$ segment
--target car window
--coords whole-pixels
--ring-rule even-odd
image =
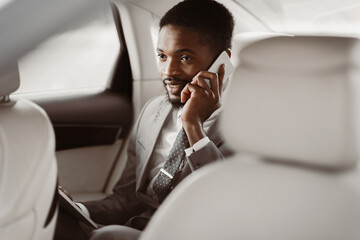
[[[16,93],[23,93],[43,91],[86,88],[104,88],[106,87],[116,61],[119,51],[120,46],[116,28],[113,18],[110,6],[106,5],[80,22],[73,23],[60,33],[46,40],[18,61],[21,81],[20,87]]]

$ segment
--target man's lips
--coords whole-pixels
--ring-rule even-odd
[[[185,86],[188,82],[183,80],[174,80],[166,79],[163,81],[166,86],[167,90],[170,94],[176,95],[180,95],[181,92]]]

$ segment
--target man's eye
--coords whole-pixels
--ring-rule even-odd
[[[188,61],[192,59],[191,57],[187,56],[182,56],[181,59],[183,61]]]
[[[161,60],[166,60],[166,55],[161,53],[160,53],[156,56]]]

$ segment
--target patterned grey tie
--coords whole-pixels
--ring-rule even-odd
[[[153,184],[153,189],[158,197],[161,203],[172,189],[171,181],[179,167],[185,155],[185,149],[189,147],[189,143],[184,129],[181,129],[177,136],[173,146],[168,156],[164,166],[160,171]]]

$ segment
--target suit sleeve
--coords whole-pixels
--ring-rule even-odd
[[[103,225],[116,224],[123,224],[131,217],[144,211],[143,207],[136,195],[136,139],[138,126],[146,106],[145,105],[132,131],[127,150],[127,162],[123,172],[120,178],[113,188],[113,193],[104,199],[95,201],[91,201],[83,203],[89,211],[91,218],[96,222]]]
[[[194,152],[189,156],[187,156],[187,160],[189,164],[192,171],[194,171],[200,168],[205,165],[215,161],[220,161],[224,160],[224,156],[222,153],[214,143],[214,142],[210,141],[207,145],[199,150]]]
[[[209,132],[208,136],[210,140],[205,146],[197,151],[193,152],[190,156],[186,156],[186,160],[188,164],[185,164],[184,168],[179,170],[175,176],[172,184],[175,186],[180,183],[183,179],[193,172],[202,167],[213,162],[219,161],[223,161],[228,156],[232,155],[232,151],[227,147],[223,140],[221,136],[217,131],[217,124],[214,124]]]
[[[194,152],[189,156],[187,156],[187,160],[189,164],[191,171],[194,171],[212,162],[225,160],[224,159],[232,154],[231,150],[228,149],[224,143],[224,142],[218,130],[218,123],[216,122],[213,126],[210,131],[211,134],[209,134],[210,142],[200,149]]]

